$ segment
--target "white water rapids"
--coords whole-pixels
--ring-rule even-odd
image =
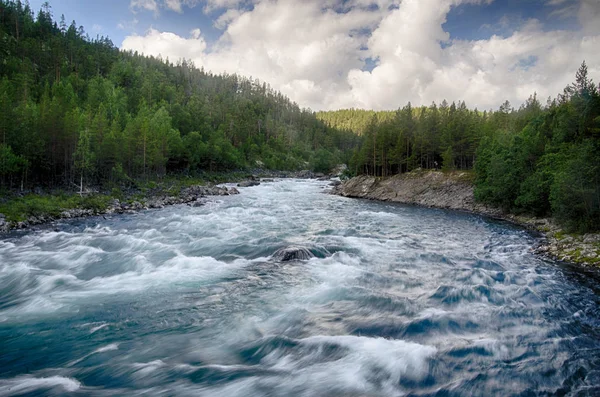
[[[67,222],[36,232],[16,233],[0,240],[0,395],[52,395],[329,396],[600,395],[600,305],[598,279],[567,266],[538,258],[531,251],[536,239],[520,228],[467,214],[350,199],[323,194],[327,182],[285,180],[240,190],[241,195],[213,198],[199,209],[182,205],[132,214]],[[283,262],[270,258],[276,250],[290,246],[306,247],[317,256],[311,260]]]

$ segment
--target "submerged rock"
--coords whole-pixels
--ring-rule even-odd
[[[272,258],[276,260],[281,262],[298,261],[311,259],[315,256],[310,250],[304,247],[294,246],[291,246],[279,249],[273,254]]]
[[[200,199],[197,200],[189,203],[188,202],[188,206],[193,207],[200,207],[205,205],[205,201]]]
[[[249,181],[245,181],[238,183],[237,187],[251,187],[260,185],[260,182],[253,180],[247,180]]]

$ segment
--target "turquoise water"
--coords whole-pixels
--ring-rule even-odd
[[[350,199],[323,194],[327,182],[286,180],[241,190],[240,196],[214,198],[204,207],[175,206],[159,210],[61,224],[44,230],[9,236],[0,241],[0,395],[35,395],[330,396],[502,396],[600,395],[600,286],[597,277],[535,256],[531,251],[536,239],[520,228],[466,214]],[[292,245],[304,246],[319,255],[309,261],[280,263],[270,257],[277,249]]]

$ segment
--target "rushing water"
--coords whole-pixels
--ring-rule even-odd
[[[0,240],[0,395],[73,395],[308,396],[385,396],[600,395],[600,293],[598,280],[560,264],[541,260],[530,251],[536,239],[517,227],[465,214],[349,199],[323,194],[324,182],[287,180],[242,190],[242,195],[215,199],[202,208],[179,206],[104,219],[90,219]],[[277,262],[270,257],[273,251],[291,245],[305,246],[318,256],[307,261]]]

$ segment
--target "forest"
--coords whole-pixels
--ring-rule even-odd
[[[202,171],[222,171],[261,168],[284,170],[311,169],[324,172],[339,162],[347,162],[345,155],[361,141],[354,133],[330,127],[316,118],[314,112],[300,107],[265,83],[233,74],[216,75],[197,68],[190,61],[180,60],[174,65],[171,61],[121,51],[106,37],[91,38],[74,21],[68,25],[63,15],[57,23],[47,2],[35,16],[28,3],[17,0],[0,0],[0,185],[6,189],[25,188],[33,186],[79,188],[87,184],[120,185],[136,180],[159,179],[169,173],[192,175]]]
[[[575,82],[568,86],[555,98],[549,98],[543,105],[535,93],[516,110],[507,100],[495,111],[470,110],[464,101],[449,104],[445,101],[438,105],[434,102],[428,107],[412,107],[410,103],[395,112],[376,112],[353,109],[322,113],[317,116],[333,127],[350,128],[363,137],[362,145],[351,156],[350,168],[354,174],[366,174],[383,177],[419,169],[473,170],[476,199],[511,212],[554,217],[568,230],[584,232],[600,230],[600,90],[589,77],[585,60],[575,75]]]
[[[600,230],[600,94],[583,61],[572,84],[555,97],[541,102],[535,93],[517,109],[506,100],[497,110],[470,109],[464,101],[433,103],[429,106],[414,107],[409,103],[395,111],[349,109],[318,113],[304,109],[263,82],[233,74],[216,74],[194,66],[190,61],[162,59],[121,51],[106,37],[91,38],[74,20],[68,25],[63,15],[55,22],[48,2],[35,15],[28,3],[17,0],[0,0],[0,190],[26,190],[34,187],[83,189],[84,185],[119,186],[160,179],[169,174],[179,176],[208,172],[256,169],[287,170],[307,169],[325,173],[338,163],[349,164],[349,175],[366,174],[383,177],[420,169],[464,170],[473,173],[476,199],[512,212],[554,217],[570,231]]]

